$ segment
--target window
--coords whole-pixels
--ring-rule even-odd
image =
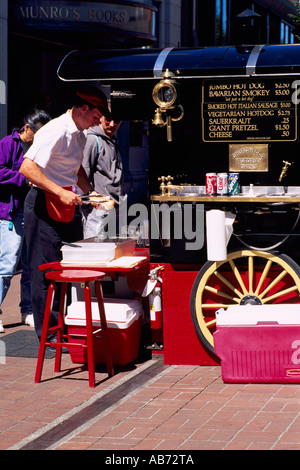
[[[228,23],[227,12],[227,0],[216,0],[215,6],[216,8],[216,44],[218,45],[222,45],[227,44],[228,29],[227,28]]]
[[[283,44],[289,44],[294,43],[294,35],[291,28],[288,24],[281,20],[280,25],[280,43]]]

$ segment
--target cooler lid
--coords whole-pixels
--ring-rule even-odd
[[[113,328],[127,328],[142,315],[142,307],[140,301],[128,299],[105,299],[104,303],[105,307],[105,311],[108,327]],[[86,322],[85,317],[85,301],[74,301],[68,306],[65,321],[67,325],[85,326]],[[97,326],[101,325],[97,300],[92,300],[92,314],[93,324]]]
[[[222,308],[216,311],[216,322],[217,326],[226,325],[253,325],[265,323],[277,323],[283,325],[295,324],[296,325],[300,324],[300,304],[277,304],[275,305],[242,305],[230,306],[226,311]]]

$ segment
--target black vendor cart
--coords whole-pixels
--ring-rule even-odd
[[[300,303],[300,211],[299,103],[300,65],[300,44],[287,45],[261,45],[230,47],[212,47],[193,49],[169,48],[161,50],[146,49],[96,51],[74,51],[67,55],[59,67],[58,76],[64,81],[78,84],[94,82],[109,86],[113,116],[119,119],[149,121],[149,199],[147,208],[150,221],[149,245],[151,267],[161,301],[162,323],[153,322],[153,343],[158,344],[167,364],[218,364],[218,359],[214,352],[214,337],[217,310],[233,305],[263,305]],[[208,193],[206,182],[206,173],[239,174],[239,190],[233,194],[228,191]],[[215,236],[225,228],[221,221],[229,222],[224,256],[216,253],[221,246]],[[216,225],[210,227],[208,220],[211,213],[217,216]],[[212,244],[212,254],[207,255]]]

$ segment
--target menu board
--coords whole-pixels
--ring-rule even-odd
[[[218,80],[212,79],[203,81],[202,98],[202,137],[204,142],[250,142],[295,141],[297,137],[297,102],[295,98],[295,79],[291,77],[257,78],[249,78]]]

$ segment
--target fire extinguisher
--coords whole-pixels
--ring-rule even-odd
[[[146,293],[149,297],[150,319],[150,327],[154,330],[158,330],[162,328],[162,278],[158,276],[158,272],[164,269],[163,265],[158,267],[151,270],[149,274],[149,278],[147,284],[145,288]]]
[[[149,297],[150,315],[150,323],[151,329],[156,330],[161,329],[162,327],[162,307],[161,290],[161,286],[159,282],[158,281]]]

